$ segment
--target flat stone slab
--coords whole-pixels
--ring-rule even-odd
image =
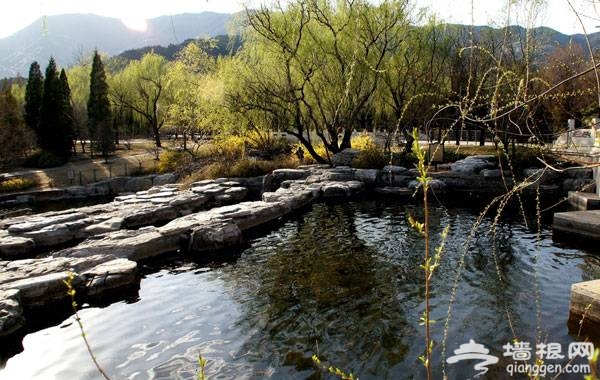
[[[586,320],[598,324],[600,323],[600,280],[596,280],[576,283],[571,286],[570,307],[570,319],[577,321]]]
[[[220,179],[203,182],[188,190],[180,190],[173,186],[160,186],[128,195],[118,196],[110,203],[56,212],[10,218],[0,221],[0,256],[7,258],[17,258],[30,257],[41,250],[48,250],[63,244],[68,244],[94,236],[124,229],[136,229],[147,226],[164,224],[172,220],[206,208],[240,202],[247,196],[248,190],[236,181]]]
[[[553,231],[561,233],[580,237],[596,241],[600,241],[600,210],[591,210],[587,211],[575,211],[555,213],[553,221]]]
[[[579,210],[596,210],[600,209],[600,197],[594,193],[581,192],[577,191],[568,191],[568,203]]]

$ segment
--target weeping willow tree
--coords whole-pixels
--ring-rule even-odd
[[[268,115],[262,119],[269,122],[268,128],[279,129],[297,137],[317,162],[324,163],[329,159],[315,151],[316,144],[325,146],[327,152],[335,153],[350,147],[352,130],[365,127],[369,119],[368,114],[372,108],[371,102],[380,82],[385,64],[395,49],[396,38],[408,24],[406,1],[384,1],[376,5],[364,0],[349,1],[299,0],[288,3],[285,7],[278,2],[247,13],[244,47],[240,54],[237,77],[242,84],[229,93],[229,103],[240,112],[257,111]]]

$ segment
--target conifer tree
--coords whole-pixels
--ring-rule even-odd
[[[60,76],[58,73],[55,60],[51,57],[45,73],[44,87],[43,92],[42,103],[40,111],[39,136],[39,146],[44,150],[53,154],[62,161],[66,161],[70,157],[72,150],[73,129],[72,124],[72,109],[71,105],[70,92],[66,75],[62,69]]]
[[[90,93],[88,101],[88,124],[90,135],[95,140],[95,144],[101,152],[103,157],[106,158],[110,152],[116,150],[114,145],[115,137],[111,121],[111,113],[110,104],[108,96],[108,88],[105,71],[99,54],[95,50],[93,59],[92,68],[90,76]]]
[[[71,98],[71,93],[66,73],[64,69],[61,69],[59,80],[60,84],[60,98],[61,102],[60,117],[58,128],[60,146],[59,147],[64,156],[68,157],[74,146],[73,141],[75,135],[74,131],[73,108]]]
[[[35,61],[30,65],[29,75],[26,87],[25,96],[25,111],[24,116],[26,125],[34,131],[39,140],[39,133],[40,111],[42,101],[44,81],[39,64]]]

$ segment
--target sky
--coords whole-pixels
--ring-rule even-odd
[[[165,15],[209,11],[231,13],[242,10],[244,2],[240,0],[3,0],[0,6],[0,38],[10,35],[27,26],[42,16],[70,13],[90,13],[122,19],[124,23],[133,29],[144,30],[144,19]],[[428,7],[441,18],[449,22],[469,24],[473,21],[477,25],[504,25],[506,20],[506,4],[515,0],[416,0],[417,7]],[[545,25],[567,34],[582,33],[583,28],[568,5],[569,1],[574,5],[580,14],[588,33],[600,31],[600,0],[547,0],[545,6],[535,19],[534,26]],[[526,11],[517,11],[511,8],[511,24],[518,23],[525,26],[527,22]],[[261,0],[250,0],[251,6]],[[597,3],[597,10],[589,4]],[[471,13],[471,4],[475,5]]]

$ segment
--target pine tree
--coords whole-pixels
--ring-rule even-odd
[[[44,150],[52,153],[58,156],[56,146],[56,133],[55,128],[59,123],[59,113],[61,101],[60,96],[60,83],[58,78],[58,74],[55,61],[53,57],[51,57],[45,72],[44,84],[42,102],[40,110],[40,119],[38,131],[39,141],[39,146]]]
[[[39,144],[42,149],[55,155],[63,161],[65,161],[71,156],[71,151],[73,134],[72,121],[72,109],[70,103],[70,92],[64,69],[59,77],[54,59],[51,57],[45,73],[44,88],[40,113]]]
[[[60,139],[60,151],[68,157],[73,147],[73,140],[75,136],[74,129],[73,108],[71,98],[71,93],[66,73],[63,68],[60,73],[59,81],[60,81],[61,108],[60,113],[60,122],[58,126]]]
[[[94,54],[90,79],[90,93],[88,101],[88,124],[90,135],[95,141],[97,146],[101,151],[105,159],[111,151],[112,153],[115,149],[114,139],[115,140],[114,132],[111,121],[111,114],[110,103],[108,97],[108,86],[106,80],[106,76],[100,56],[96,50]]]
[[[44,81],[39,64],[35,61],[30,65],[29,75],[26,87],[25,98],[25,114],[24,116],[26,125],[34,131],[39,140],[39,133],[40,111],[43,95],[43,91]]]

